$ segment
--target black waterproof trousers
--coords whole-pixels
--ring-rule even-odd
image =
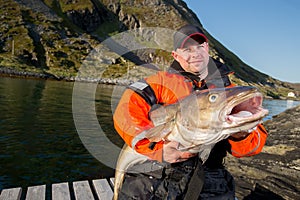
[[[228,171],[222,168],[220,169],[210,169],[201,165],[196,165],[198,157],[194,157],[184,162],[171,164],[161,163],[154,161],[149,161],[145,163],[131,167],[125,175],[122,188],[119,192],[119,200],[183,200],[187,190],[189,182],[196,167],[201,167],[204,172],[204,184],[201,193],[198,198],[202,200],[220,199],[221,200],[235,200],[234,183],[233,178]],[[200,185],[198,190],[201,190]]]

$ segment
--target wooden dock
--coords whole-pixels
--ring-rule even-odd
[[[113,188],[114,178],[109,179],[98,179],[90,181],[78,181],[70,183],[65,182],[61,183],[56,183],[51,185],[51,191],[48,191],[51,197],[48,197],[53,200],[91,200],[111,200],[113,196]],[[0,200],[19,200],[23,199],[28,200],[44,200],[48,199],[46,196],[46,185],[40,185],[28,187],[26,191],[23,191],[21,187],[8,189],[4,189],[1,191]]]

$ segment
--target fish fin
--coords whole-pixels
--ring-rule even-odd
[[[146,138],[151,142],[158,142],[162,140],[165,140],[169,134],[170,134],[174,127],[174,122],[170,121],[172,122],[169,122],[162,124],[158,126],[156,126],[148,130],[147,131],[145,135],[145,139]]]
[[[172,105],[162,106],[161,106],[149,112],[149,116],[152,122],[155,126],[159,126],[164,124],[175,120],[178,107],[178,104],[170,104]]]

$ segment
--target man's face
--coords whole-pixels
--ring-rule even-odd
[[[179,48],[175,51],[172,52],[172,55],[174,58],[181,66],[185,71],[198,75],[203,79],[207,76],[208,72],[208,68],[207,67],[209,60],[209,50],[208,43],[204,41],[201,45],[200,43],[192,39],[188,39],[190,40],[186,41],[183,48]]]

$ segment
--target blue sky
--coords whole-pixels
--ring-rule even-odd
[[[300,83],[300,0],[184,0],[188,6],[198,17],[204,28],[215,38],[247,64],[261,72],[262,72],[282,81],[295,82]]]

